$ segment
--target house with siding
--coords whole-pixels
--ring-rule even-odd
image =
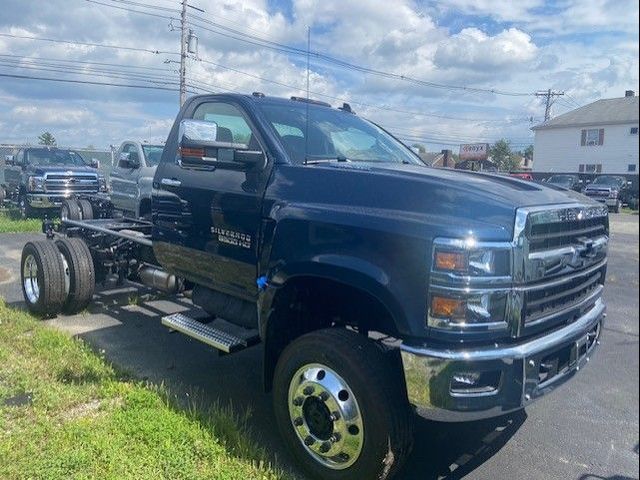
[[[533,171],[537,172],[633,174],[638,175],[639,149],[639,99],[633,91],[626,91],[624,98],[602,99],[556,117],[532,128],[535,134]]]

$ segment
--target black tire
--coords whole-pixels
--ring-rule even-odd
[[[613,208],[613,212],[617,214],[618,213],[620,213],[622,207],[622,203],[621,200],[617,200],[616,203],[616,204]]]
[[[413,439],[410,409],[402,376],[400,359],[398,352],[385,352],[383,347],[356,333],[342,329],[329,329],[316,331],[298,338],[287,347],[280,357],[275,371],[273,395],[275,414],[280,431],[288,447],[305,471],[314,478],[326,480],[389,480],[399,472],[411,450]],[[343,469],[334,469],[318,460],[318,456],[306,447],[297,431],[293,424],[302,425],[302,418],[293,419],[290,413],[290,385],[302,378],[300,372],[306,365],[323,365],[339,375],[353,393],[361,414],[362,432],[351,433],[352,426],[348,426],[348,434],[361,434],[361,449],[354,463]],[[295,397],[300,402],[319,403],[312,395],[308,397]],[[330,430],[337,429],[337,422],[331,418]],[[318,397],[328,405],[335,399],[328,400]],[[348,448],[338,443],[336,449]],[[344,453],[340,450],[336,455],[340,457]]]
[[[82,220],[82,213],[80,209],[80,206],[76,200],[72,199],[68,199],[63,201],[61,208],[60,216],[62,220]]]
[[[26,219],[30,218],[34,216],[34,212],[27,199],[26,194],[20,194],[18,201],[18,208],[21,219]]]
[[[61,255],[54,243],[50,241],[42,241],[28,242],[23,248],[21,262],[21,282],[24,299],[29,311],[39,316],[47,317],[56,315],[61,311],[66,299],[65,274]],[[35,263],[38,272],[33,271],[31,262]]]
[[[77,202],[80,208],[81,216],[83,220],[91,220],[94,218],[94,214],[92,204],[88,200],[84,199],[78,199]]]
[[[62,311],[68,314],[74,314],[84,310],[91,301],[95,290],[95,275],[94,266],[90,251],[86,244],[82,239],[76,238],[60,238],[55,241],[56,246],[65,259],[67,264],[69,279],[69,291],[65,302]]]

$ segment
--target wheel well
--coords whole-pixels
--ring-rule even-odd
[[[287,345],[297,338],[307,333],[324,328],[351,328],[366,336],[372,331],[394,336],[398,336],[394,320],[388,309],[373,295],[356,287],[330,279],[315,277],[295,277],[280,287],[273,300],[265,334],[264,380],[267,391],[271,389],[273,374],[278,358]]]

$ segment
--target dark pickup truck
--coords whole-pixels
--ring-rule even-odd
[[[107,191],[105,178],[97,170],[97,164],[87,163],[80,154],[72,150],[49,147],[28,147],[19,150],[15,155],[10,155],[5,158],[4,179],[0,187],[0,197],[12,202],[17,205],[22,216],[26,218],[38,212],[50,212],[55,209],[59,210],[64,200],[79,195],[89,195]]]
[[[64,220],[59,228],[45,221],[46,239],[25,244],[22,257],[22,283],[26,304],[41,316],[82,310],[92,298],[94,284],[112,275],[177,294],[187,293],[204,314],[169,314],[161,323],[229,354],[263,343],[264,388],[273,392],[274,413],[286,445],[311,477],[325,479],[388,479],[397,473],[411,449],[413,412],[434,420],[459,422],[491,417],[522,409],[573,377],[587,363],[598,345],[606,310],[601,297],[606,274],[609,228],[607,208],[578,194],[504,176],[429,168],[392,135],[355,115],[347,104],[339,109],[305,99],[280,99],[256,95],[197,95],[186,102],[172,128],[153,182],[152,221],[124,218],[86,221]]]
[[[603,175],[598,177],[583,189],[583,194],[591,198],[596,201],[606,204],[614,213],[619,213],[624,204],[628,204],[632,197],[632,182],[626,180],[625,176]]]

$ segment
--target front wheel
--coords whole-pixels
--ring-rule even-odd
[[[37,315],[46,317],[55,315],[60,312],[67,297],[67,277],[62,257],[54,243],[47,240],[27,242],[23,248],[21,262],[21,280],[24,299],[29,311]]]
[[[26,219],[32,217],[34,213],[32,208],[29,203],[25,194],[22,194],[18,199],[18,208],[21,219]]]
[[[276,419],[285,442],[305,470],[314,478],[329,480],[365,479],[388,480],[399,471],[411,449],[412,442],[411,415],[405,388],[401,381],[400,361],[396,352],[385,352],[381,346],[356,333],[341,329],[329,329],[310,333],[292,342],[281,355],[275,372],[273,396]]]
[[[621,200],[617,200],[615,205],[613,208],[613,212],[616,213],[620,213],[620,212],[622,208],[622,204]]]

